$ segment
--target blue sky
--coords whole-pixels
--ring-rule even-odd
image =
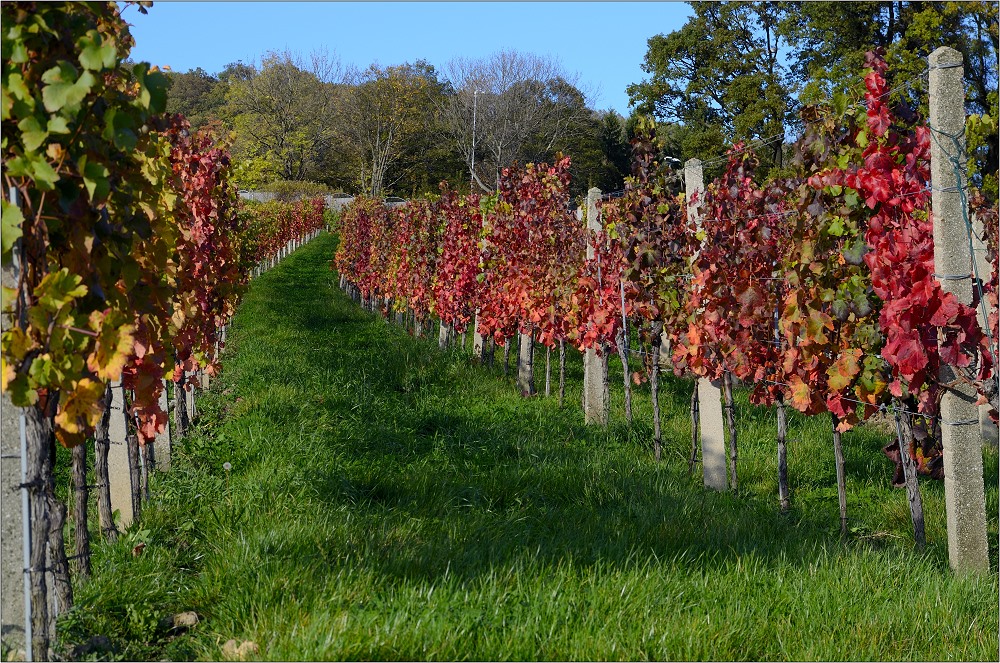
[[[304,55],[323,46],[345,64],[363,68],[375,62],[385,66],[424,58],[440,70],[453,57],[480,58],[504,48],[556,58],[567,72],[579,74],[581,86],[593,90],[593,107],[628,114],[626,86],[646,77],[641,68],[649,36],[678,29],[693,12],[688,5],[675,2],[169,2],[157,1],[145,17],[133,6],[123,12],[136,41],[132,59],[184,71],[198,67],[215,74],[234,61],[257,62],[265,52],[290,50]]]

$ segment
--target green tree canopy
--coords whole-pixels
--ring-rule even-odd
[[[667,35],[660,34],[649,39],[643,68],[651,77],[628,87],[631,102],[639,111],[679,125],[677,139],[682,159],[720,154],[726,146],[740,140],[770,139],[770,150],[761,150],[762,156],[774,165],[781,165],[781,144],[795,91],[779,55],[781,38],[777,30],[784,10],[781,3],[707,2],[691,4],[696,14],[681,28]]]
[[[221,84],[218,78],[209,74],[200,67],[184,73],[168,72],[168,78],[170,85],[167,97],[167,112],[184,114],[194,130],[220,118],[222,107],[225,103],[225,84]]]
[[[631,101],[637,110],[678,125],[675,133],[682,159],[696,157],[704,159],[721,154],[726,147],[742,139],[767,142],[756,145],[766,165],[781,166],[782,135],[801,130],[795,111],[799,105],[820,102],[851,88],[864,68],[864,52],[880,47],[885,49],[895,102],[904,100],[926,111],[926,57],[939,46],[951,46],[964,54],[969,114],[989,114],[992,119],[978,126],[972,147],[977,175],[995,189],[997,165],[997,3],[981,0],[974,2],[729,2],[709,3],[691,2],[695,14],[679,30],[650,38],[643,68],[651,77],[628,87]]]

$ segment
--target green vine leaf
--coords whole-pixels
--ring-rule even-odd
[[[42,81],[48,84],[42,88],[42,97],[45,108],[51,113],[62,112],[67,115],[73,115],[78,112],[81,104],[97,81],[89,71],[85,71],[77,78],[75,67],[66,62],[61,62],[59,65],[48,70],[43,74]]]
[[[2,255],[5,263],[9,260],[11,251],[14,244],[22,235],[22,231],[21,226],[24,220],[23,213],[20,208],[4,199],[0,205],[2,208],[2,230],[0,230],[0,239],[2,239]]]
[[[117,50],[113,42],[102,43],[101,35],[95,30],[90,30],[77,42],[80,49],[79,62],[85,69],[97,71],[111,68],[116,64]]]

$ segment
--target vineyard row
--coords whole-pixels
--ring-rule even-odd
[[[997,208],[968,183],[964,147],[965,115],[961,100],[961,54],[941,48],[930,57],[930,119],[891,101],[885,61],[871,52],[857,93],[866,103],[845,111],[811,105],[801,111],[805,127],[782,174],[762,181],[752,147],[735,145],[722,175],[703,187],[700,162],[686,163],[683,194],[677,174],[660,166],[652,126],[633,142],[634,168],[622,196],[603,200],[592,189],[585,226],[570,209],[568,160],[504,169],[495,196],[459,195],[443,182],[440,197],[389,210],[375,200],[356,199],[340,218],[340,243],[334,261],[343,285],[386,315],[409,310],[422,328],[436,315],[446,335],[468,329],[507,348],[519,337],[519,387],[526,396],[534,393],[532,355],[535,342],[559,351],[562,368],[567,343],[586,352],[584,406],[588,422],[607,422],[607,356],[617,352],[624,368],[626,417],[631,420],[630,379],[651,381],[654,404],[654,450],[659,455],[661,433],[656,393],[661,351],[667,351],[672,372],[718,386],[700,410],[714,409],[724,397],[729,449],[702,447],[707,485],[726,489],[737,487],[738,433],[731,404],[734,379],[750,385],[753,403],[778,406],[780,421],[787,405],[809,416],[828,412],[836,452],[842,529],[848,528],[840,434],[879,412],[900,418],[898,440],[884,450],[897,462],[896,482],[908,486],[917,543],[923,538],[917,473],[952,478],[945,486],[952,502],[973,505],[971,514],[949,514],[949,527],[975,522],[950,542],[955,568],[985,568],[988,563],[977,400],[997,412]],[[629,340],[635,335],[648,350],[643,373],[629,371]],[[781,505],[788,505],[787,477],[779,476]],[[985,261],[973,261],[973,243],[985,250]]]

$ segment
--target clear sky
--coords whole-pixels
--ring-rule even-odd
[[[424,59],[440,70],[453,57],[481,58],[503,48],[556,58],[567,72],[578,74],[581,87],[593,92],[592,106],[601,110],[612,108],[625,116],[628,112],[627,86],[646,77],[641,68],[649,37],[680,28],[693,11],[686,3],[670,2],[174,2],[156,1],[145,17],[133,6],[123,12],[137,43],[131,57],[182,72],[199,67],[213,75],[234,61],[257,62],[265,52],[291,50],[304,56],[323,46],[344,64],[363,68],[375,62],[384,66]]]

